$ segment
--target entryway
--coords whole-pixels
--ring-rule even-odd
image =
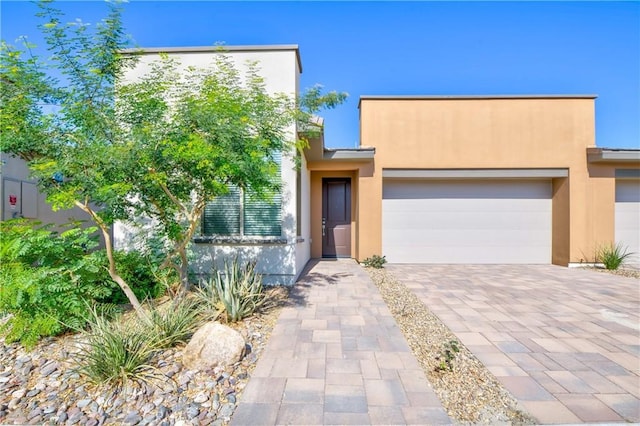
[[[322,257],[332,258],[341,257],[351,257],[351,178],[322,178]]]

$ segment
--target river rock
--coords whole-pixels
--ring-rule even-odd
[[[208,322],[195,332],[192,338],[183,351],[183,363],[188,368],[196,370],[203,370],[212,369],[217,366],[224,365],[231,365],[239,361],[243,354],[245,347],[245,342],[241,335],[236,331],[229,327],[216,322]]]

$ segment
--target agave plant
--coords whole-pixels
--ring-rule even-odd
[[[266,299],[261,275],[255,272],[255,262],[248,262],[242,266],[235,257],[230,261],[225,261],[224,271],[216,271],[208,281],[202,284],[198,292],[199,296],[209,307],[214,312],[213,316],[217,318],[221,317],[228,322],[238,321],[252,314],[265,303]]]

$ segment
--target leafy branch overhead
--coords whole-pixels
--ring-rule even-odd
[[[26,42],[20,50],[2,42],[0,64],[1,150],[25,159],[55,209],[80,208],[86,212],[101,231],[109,260],[109,272],[136,308],[141,306],[127,283],[119,274],[111,239],[111,226],[117,221],[135,223],[141,216],[152,220],[157,234],[165,241],[167,252],[163,267],[175,269],[187,287],[187,249],[207,203],[229,191],[229,185],[250,190],[258,196],[268,197],[279,190],[277,154],[293,155],[306,144],[304,139],[297,140],[296,128],[306,131],[315,127],[315,114],[324,108],[333,108],[344,101],[346,93],[324,93],[318,85],[296,99],[290,94],[269,93],[257,63],[248,64],[241,73],[223,51],[211,51],[211,63],[202,68],[184,66],[168,55],[148,55],[129,48],[129,41],[122,26],[122,7],[108,2],[108,16],[94,28],[80,21],[65,24],[63,15],[47,1],[39,3],[43,31],[51,57],[47,60],[32,53],[32,47]]]

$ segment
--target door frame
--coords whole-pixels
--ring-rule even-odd
[[[322,258],[352,258],[352,247],[353,241],[352,236],[353,216],[353,181],[351,177],[345,177],[321,177],[321,221],[324,221],[326,213],[326,194],[327,183],[332,182],[343,182],[347,184],[348,192],[346,200],[347,205],[344,207],[348,213],[349,222],[348,220],[349,230],[348,234],[349,246],[348,253],[344,254],[325,254],[324,223],[320,223],[323,228],[323,235],[321,245]]]

